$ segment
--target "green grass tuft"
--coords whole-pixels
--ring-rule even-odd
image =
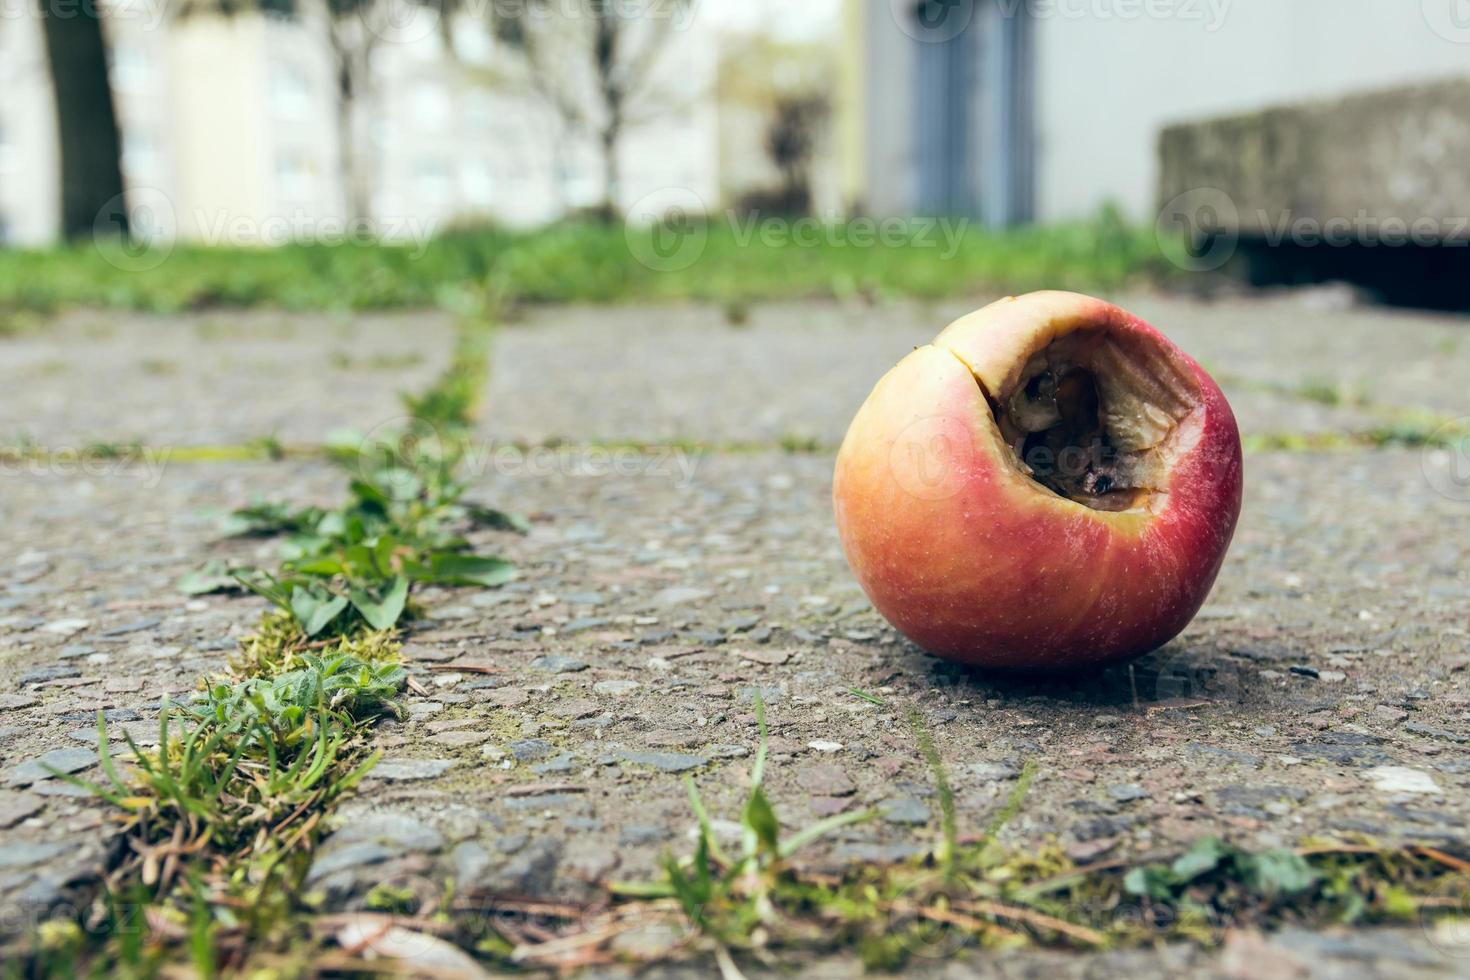
[[[234,534],[284,535],[286,559],[277,573],[213,563],[179,583],[191,595],[244,585],[274,605],[229,663],[230,676],[209,679],[193,699],[161,706],[157,748],[143,748],[125,731],[126,754],[115,755],[104,717],[97,719],[101,783],[53,772],[116,807],[126,843],[121,863],[110,872],[98,907],[135,912],[93,914],[105,927],[81,935],[49,926],[36,936],[27,955],[31,967],[55,966],[68,975],[149,975],[187,963],[201,977],[244,968],[256,954],[314,941],[302,912],[301,886],[330,813],[380,758],[368,745],[372,725],[393,713],[407,678],[394,628],[416,611],[408,592],[414,583],[495,585],[510,577],[509,563],[471,554],[461,531],[476,523],[520,528],[514,518],[462,502],[461,451],[484,380],[485,330],[471,325],[447,372],[412,406],[442,438],[424,440],[410,428],[336,447],[336,457],[353,472],[350,502],[336,510],[263,504],[241,510],[233,518]]]

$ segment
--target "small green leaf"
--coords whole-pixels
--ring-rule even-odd
[[[302,561],[294,561],[291,566],[293,570],[304,575],[323,577],[329,577],[344,573],[343,563],[339,558],[330,556],[323,556]]]
[[[1302,856],[1289,849],[1279,848],[1239,859],[1243,882],[1255,893],[1264,896],[1291,895],[1309,890],[1319,879]]]
[[[291,611],[291,589],[269,573],[262,570],[250,569],[237,569],[232,573],[237,581],[245,588],[266,599],[275,605],[287,611]]]
[[[1129,894],[1161,901],[1170,901],[1174,896],[1174,888],[1177,882],[1169,868],[1161,865],[1145,865],[1131,868],[1123,879],[1124,888]]]
[[[177,590],[184,595],[194,596],[214,593],[243,591],[243,586],[225,561],[211,560],[199,569],[185,574],[177,582]]]
[[[691,920],[699,922],[709,898],[708,891],[701,888],[698,879],[686,876],[675,857],[670,855],[665,858],[665,870],[669,884],[680,904]]]
[[[316,508],[293,509],[287,505],[278,503],[259,503],[238,509],[226,518],[221,527],[221,532],[226,536],[264,536],[305,530],[321,519],[322,511]]]
[[[300,624],[304,633],[309,637],[317,635],[349,605],[346,597],[320,593],[298,586],[292,592],[290,602],[290,610]]]
[[[467,504],[467,513],[471,520],[479,526],[523,534],[529,533],[532,528],[531,522],[524,515],[475,504]]]
[[[743,817],[743,822],[754,834],[762,850],[773,855],[779,854],[779,823],[773,808],[761,789],[757,786],[752,792],[746,806]]]
[[[327,537],[338,537],[344,535],[346,531],[347,518],[343,514],[336,512],[331,512],[324,515],[315,527],[316,535]]]
[[[1187,882],[1214,870],[1229,853],[1231,849],[1218,838],[1208,837],[1198,841],[1186,852],[1175,860],[1171,867],[1172,872],[1180,881]]]
[[[392,629],[402,615],[407,601],[409,583],[407,578],[400,576],[395,578],[381,598],[376,598],[366,590],[354,589],[349,592],[352,604],[374,629],[383,630]]]
[[[496,557],[484,557],[448,552],[434,552],[429,555],[428,567],[418,566],[416,575],[420,580],[445,585],[477,585],[485,587],[492,587],[504,584],[515,578],[515,568],[512,563]]]

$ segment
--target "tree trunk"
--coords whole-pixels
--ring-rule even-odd
[[[621,218],[620,200],[621,196],[621,171],[618,153],[621,123],[604,127],[600,138],[604,169],[604,202],[601,209],[606,220],[613,223]]]
[[[340,168],[339,177],[343,187],[346,216],[350,223],[369,217],[368,196],[358,150],[355,110],[357,90],[355,80],[357,73],[353,53],[335,43],[338,69],[338,95],[336,105],[336,115]]]
[[[596,17],[592,51],[598,87],[604,106],[605,116],[598,134],[604,172],[603,202],[599,210],[604,221],[613,222],[620,218],[621,175],[617,152],[623,122],[624,94],[618,70],[620,35],[623,26],[618,14],[606,0],[595,0],[593,7]]]
[[[120,139],[108,73],[104,35],[97,4],[88,3],[61,10],[47,0],[38,0],[55,101],[61,165],[61,231],[67,239],[92,235],[101,218],[104,227],[126,235],[129,221],[122,197],[124,189],[120,163]]]

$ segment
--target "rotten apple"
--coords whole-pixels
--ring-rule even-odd
[[[1049,673],[1102,665],[1147,653],[1179,634],[1202,605],[1219,571],[1237,521],[1242,492],[1242,454],[1236,422],[1221,390],[1201,366],[1140,318],[1097,298],[1062,292],[1039,292],[1000,301],[955,321],[930,344],[912,351],[880,380],[853,420],[837,459],[833,490],[837,524],[849,564],[879,613],[915,643],[940,656],[989,668]]]

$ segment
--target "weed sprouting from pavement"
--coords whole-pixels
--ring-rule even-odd
[[[465,487],[457,473],[485,374],[486,330],[466,326],[450,367],[427,393],[406,403],[437,438],[425,440],[413,426],[392,428],[337,453],[352,475],[350,500],[338,510],[257,505],[235,513],[234,534],[285,534],[284,561],[276,572],[213,563],[179,583],[187,594],[245,587],[272,602],[255,633],[243,640],[224,677],[208,679],[192,699],[162,704],[156,747],[143,747],[131,730],[122,732],[127,754],[115,756],[106,720],[99,714],[97,734],[101,782],[53,771],[54,775],[114,805],[126,847],[82,929],[52,929],[33,938],[28,964],[44,973],[65,960],[78,972],[152,974],[167,963],[189,962],[201,977],[244,967],[252,956],[311,937],[301,912],[301,886],[331,810],[375,765],[380,755],[367,744],[375,721],[397,711],[396,702],[407,680],[395,629],[415,611],[409,591],[417,583],[493,586],[511,579],[514,569],[501,558],[473,555],[462,531],[473,524],[515,528],[515,518],[462,502]],[[140,909],[143,922],[125,921],[117,910]]]
[[[952,878],[956,870],[955,864],[957,857],[957,827],[954,797],[940,754],[918,708],[910,708],[908,719],[920,752],[931,772],[940,804],[942,837],[936,849],[936,858],[943,869],[946,878]]]
[[[737,855],[728,855],[716,838],[711,821],[693,779],[685,778],[691,806],[698,823],[694,855],[683,859],[664,858],[664,882],[612,886],[614,894],[644,899],[675,898],[690,924],[722,950],[760,945],[763,934],[780,929],[785,916],[781,910],[795,881],[788,861],[802,848],[843,827],[873,819],[874,810],[833,815],[787,837],[783,837],[779,820],[762,786],[768,747],[764,702],[758,695],[754,702],[760,740],[750,774],[750,788],[741,815],[741,846]]]
[[[263,596],[309,640],[388,630],[413,613],[409,594],[414,584],[497,586],[514,578],[514,566],[499,557],[473,554],[464,533],[469,528],[523,529],[523,519],[463,500],[467,486],[459,475],[486,371],[488,330],[464,329],[448,368],[427,392],[403,399],[413,417],[368,434],[349,434],[334,441],[331,456],[351,475],[349,500],[337,509],[263,502],[237,510],[225,526],[235,536],[283,536],[283,562],[278,570],[231,568],[215,563],[187,576],[181,586],[193,594],[243,587]],[[273,636],[282,626],[276,620],[262,637]]]
[[[106,782],[100,784],[61,774],[57,777],[84,788],[119,808],[132,855],[112,873],[114,882],[139,881],[164,911],[185,915],[190,900],[216,911],[212,923],[243,938],[259,938],[275,924],[280,905],[305,871],[305,860],[320,833],[323,814],[364,776],[378,758],[364,749],[369,726],[391,709],[406,674],[395,662],[366,662],[346,653],[323,657],[304,655],[301,669],[213,684],[188,702],[163,704],[157,748],[145,749],[126,731],[129,769],[123,774],[112,756],[107,722],[98,716],[99,760]],[[192,879],[182,874],[186,866],[198,872]]]
[[[1114,861],[1078,868],[1054,843],[1022,850],[1001,844],[999,834],[1020,814],[1037,769],[1028,761],[978,837],[965,840],[945,816],[933,851],[909,862],[858,864],[836,874],[801,865],[799,850],[871,813],[838,815],[785,838],[761,786],[765,765],[764,711],[756,707],[762,736],[741,821],[742,847],[736,854],[726,854],[692,778],[686,781],[697,827],[692,855],[665,858],[663,880],[611,886],[615,906],[566,907],[539,921],[537,944],[494,951],[517,965],[562,969],[616,962],[606,945],[621,932],[647,924],[650,914],[682,923],[689,937],[649,956],[647,961],[709,954],[725,977],[740,976],[737,958],[751,958],[767,968],[798,968],[815,954],[855,949],[870,970],[899,970],[916,959],[949,958],[965,951],[1023,946],[1096,949],[1180,940],[1214,946],[1230,928],[1406,921],[1453,910],[1470,895],[1470,862],[1421,845],[1386,847],[1366,839],[1309,841],[1299,848],[1253,852],[1210,837],[1170,860]],[[910,715],[916,742],[933,775],[943,814],[953,805],[941,757],[922,723]]]

